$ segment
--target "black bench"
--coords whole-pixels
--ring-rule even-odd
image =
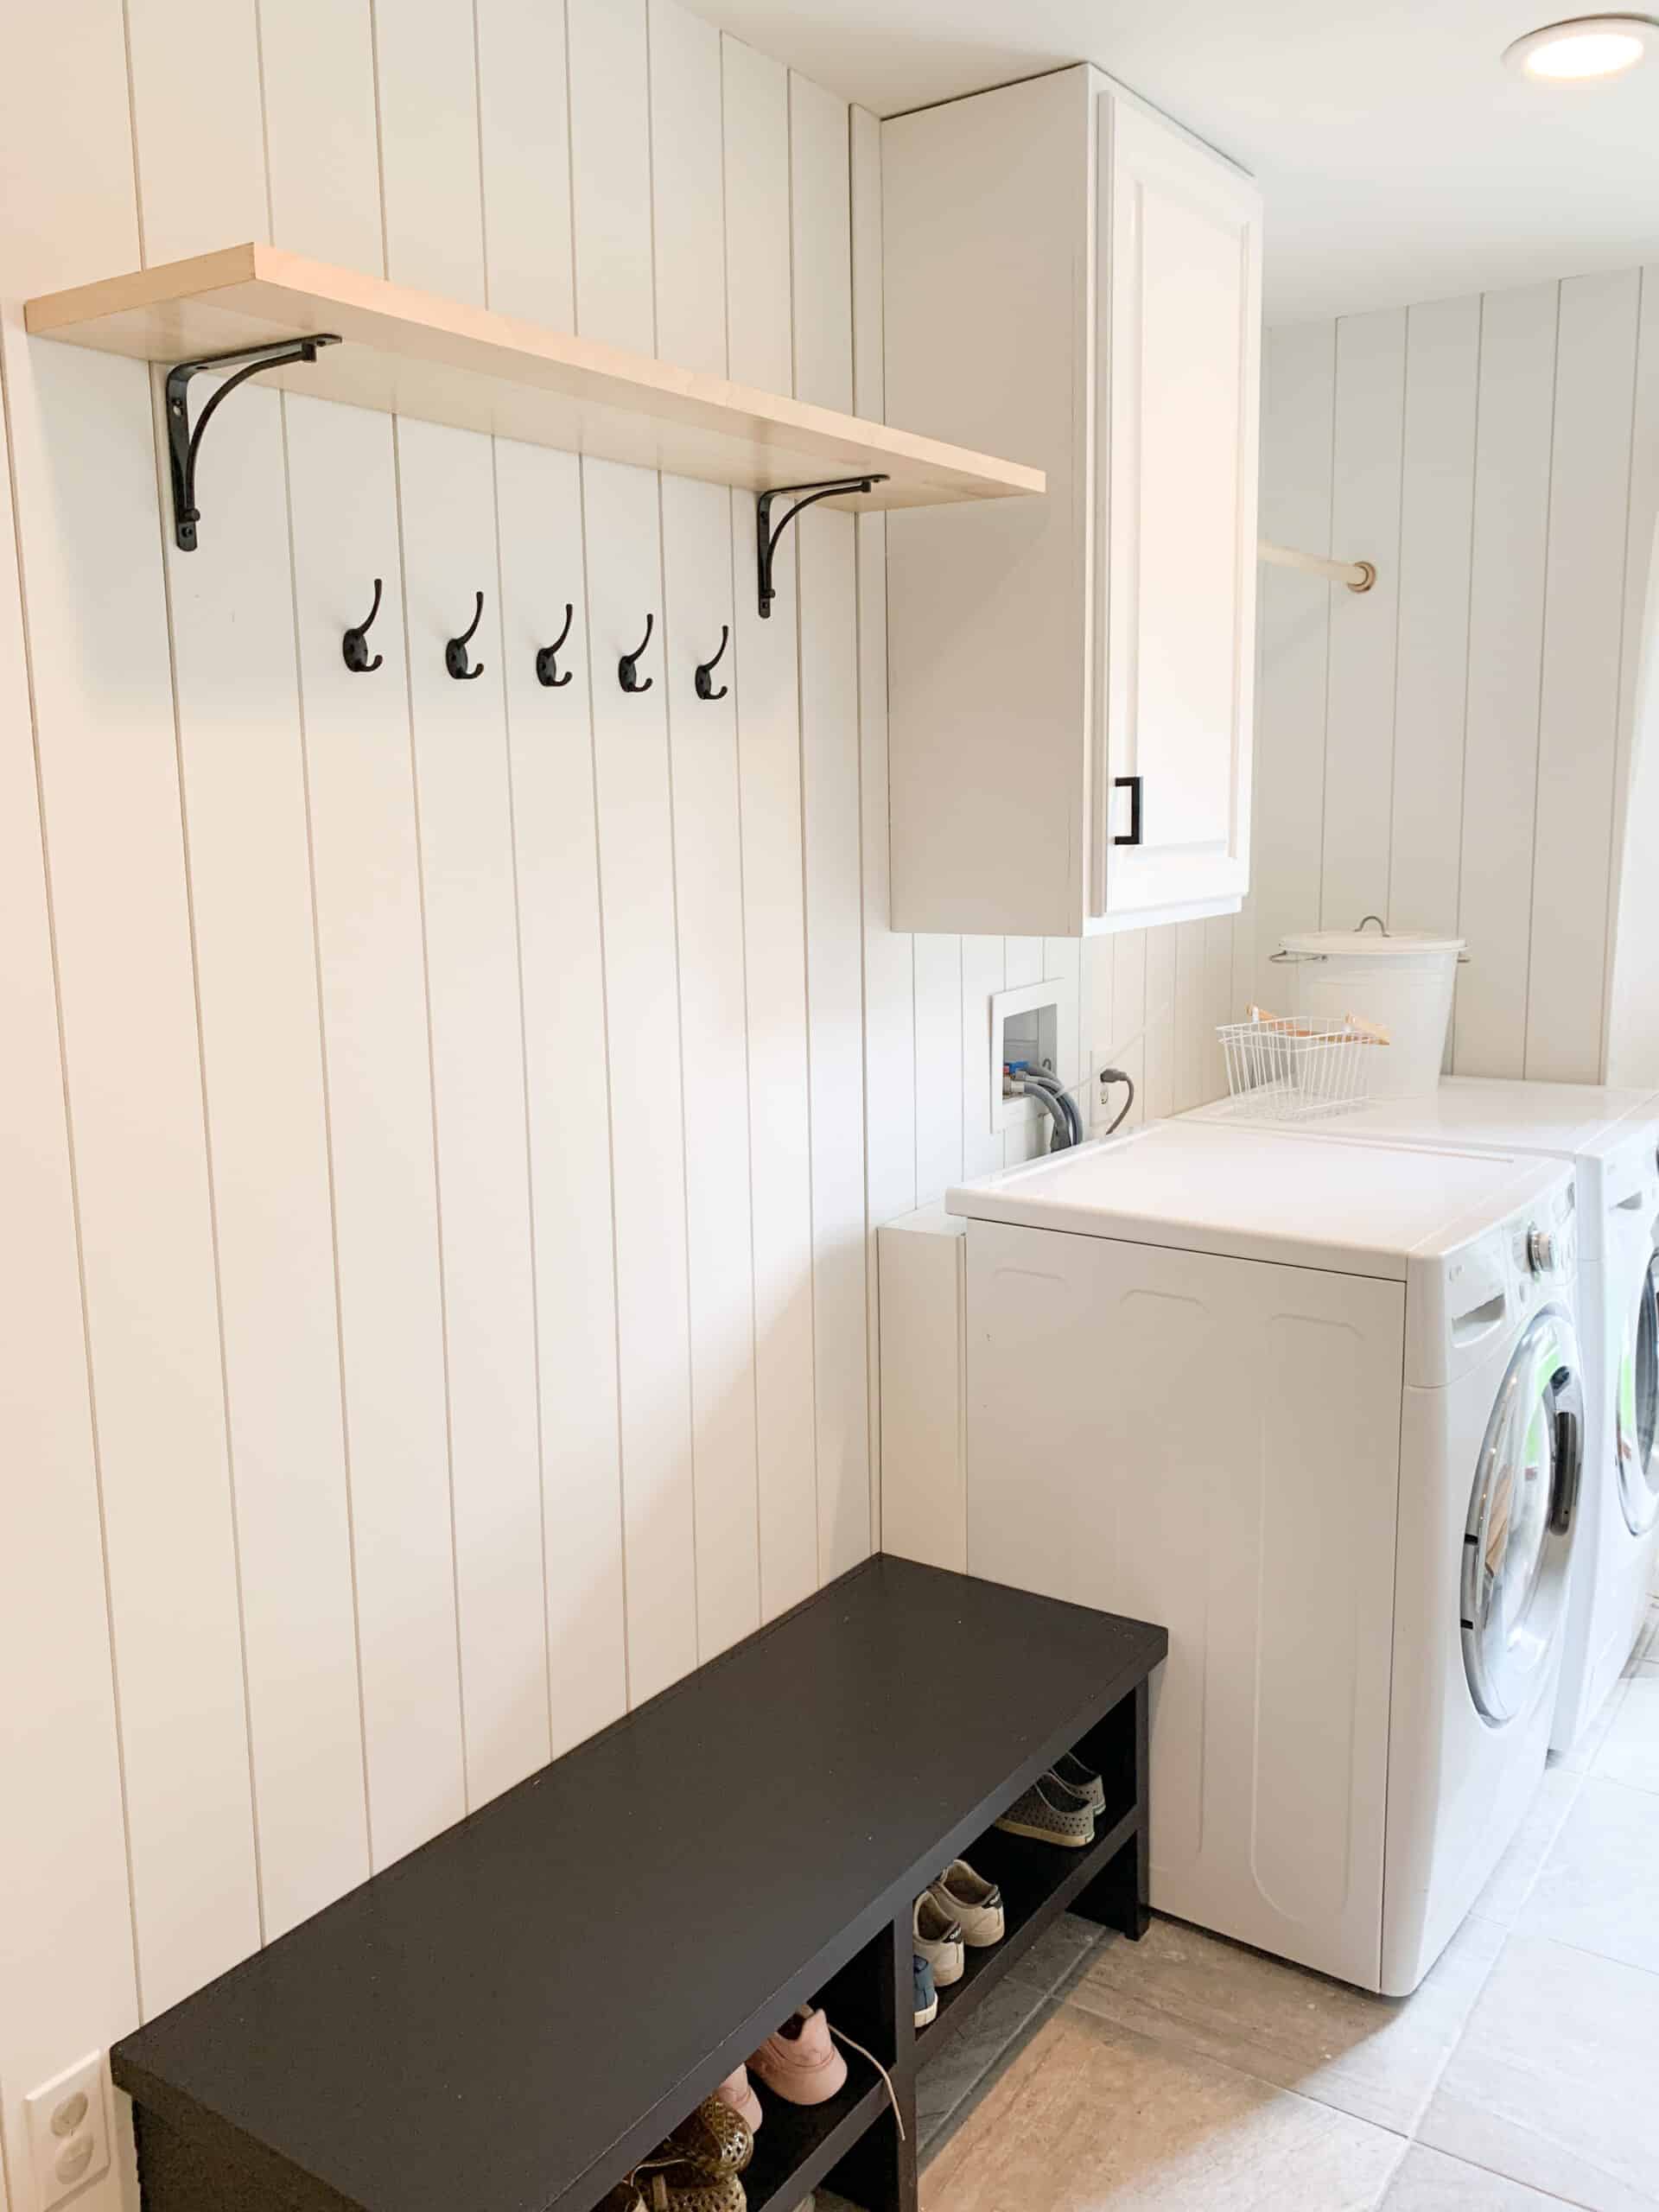
[[[746,2185],[751,2212],[786,2209],[819,2181],[874,2212],[915,2205],[915,2070],[1065,1907],[1138,1937],[1146,1924],[1147,1681],[1168,1645],[1164,1630],[880,1556],[391,1867],[115,2046],[112,2075],[133,2099],[145,2212],[587,2212],[794,2007],[810,1997],[890,2069],[905,2128],[901,2141],[882,2080],[855,2054],[846,2088],[826,2106],[798,2109],[770,2096]],[[1004,1888],[1009,1930],[942,1999],[936,2024],[912,2027],[912,1902],[930,1879],[961,1853]],[[1103,1774],[1109,1802],[1090,1851],[1014,1840],[990,1827],[1006,1804],[1069,1748]]]

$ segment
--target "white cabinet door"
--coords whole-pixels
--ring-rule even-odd
[[[1247,888],[1255,553],[1261,228],[1260,196],[1249,180],[1158,118],[1107,92],[1099,99],[1097,611],[1096,648],[1103,653],[1092,809],[1090,912],[1102,918],[1242,896]]]

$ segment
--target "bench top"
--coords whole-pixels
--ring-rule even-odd
[[[881,1555],[405,1858],[122,2042],[111,2055],[116,2082],[181,2132],[245,2164],[296,2206],[391,2212],[588,2212],[604,2190],[986,1825],[999,1806],[1155,1666],[1168,1645],[1162,1629]]]

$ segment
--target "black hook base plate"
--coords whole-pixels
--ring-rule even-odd
[[[876,483],[889,480],[886,474],[869,474],[863,476],[819,483],[776,486],[757,496],[756,525],[759,613],[762,619],[769,619],[774,594],[773,563],[777,546],[789,524],[807,506],[836,495],[868,493]],[[785,512],[774,528],[770,521],[772,500],[794,496],[796,503]]]
[[[238,385],[262,370],[301,362],[314,363],[319,347],[342,343],[337,334],[318,334],[302,338],[183,361],[170,367],[165,381],[165,403],[176,547],[182,551],[196,550],[199,512],[194,496],[195,469],[202,433],[219,404]],[[189,416],[188,390],[190,379],[199,372],[234,370],[210,397],[193,429]]]

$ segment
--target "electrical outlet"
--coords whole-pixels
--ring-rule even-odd
[[[111,2158],[107,2093],[102,2051],[96,2051],[24,2098],[26,2118],[37,2197],[38,2212],[48,2212],[106,2171]]]

